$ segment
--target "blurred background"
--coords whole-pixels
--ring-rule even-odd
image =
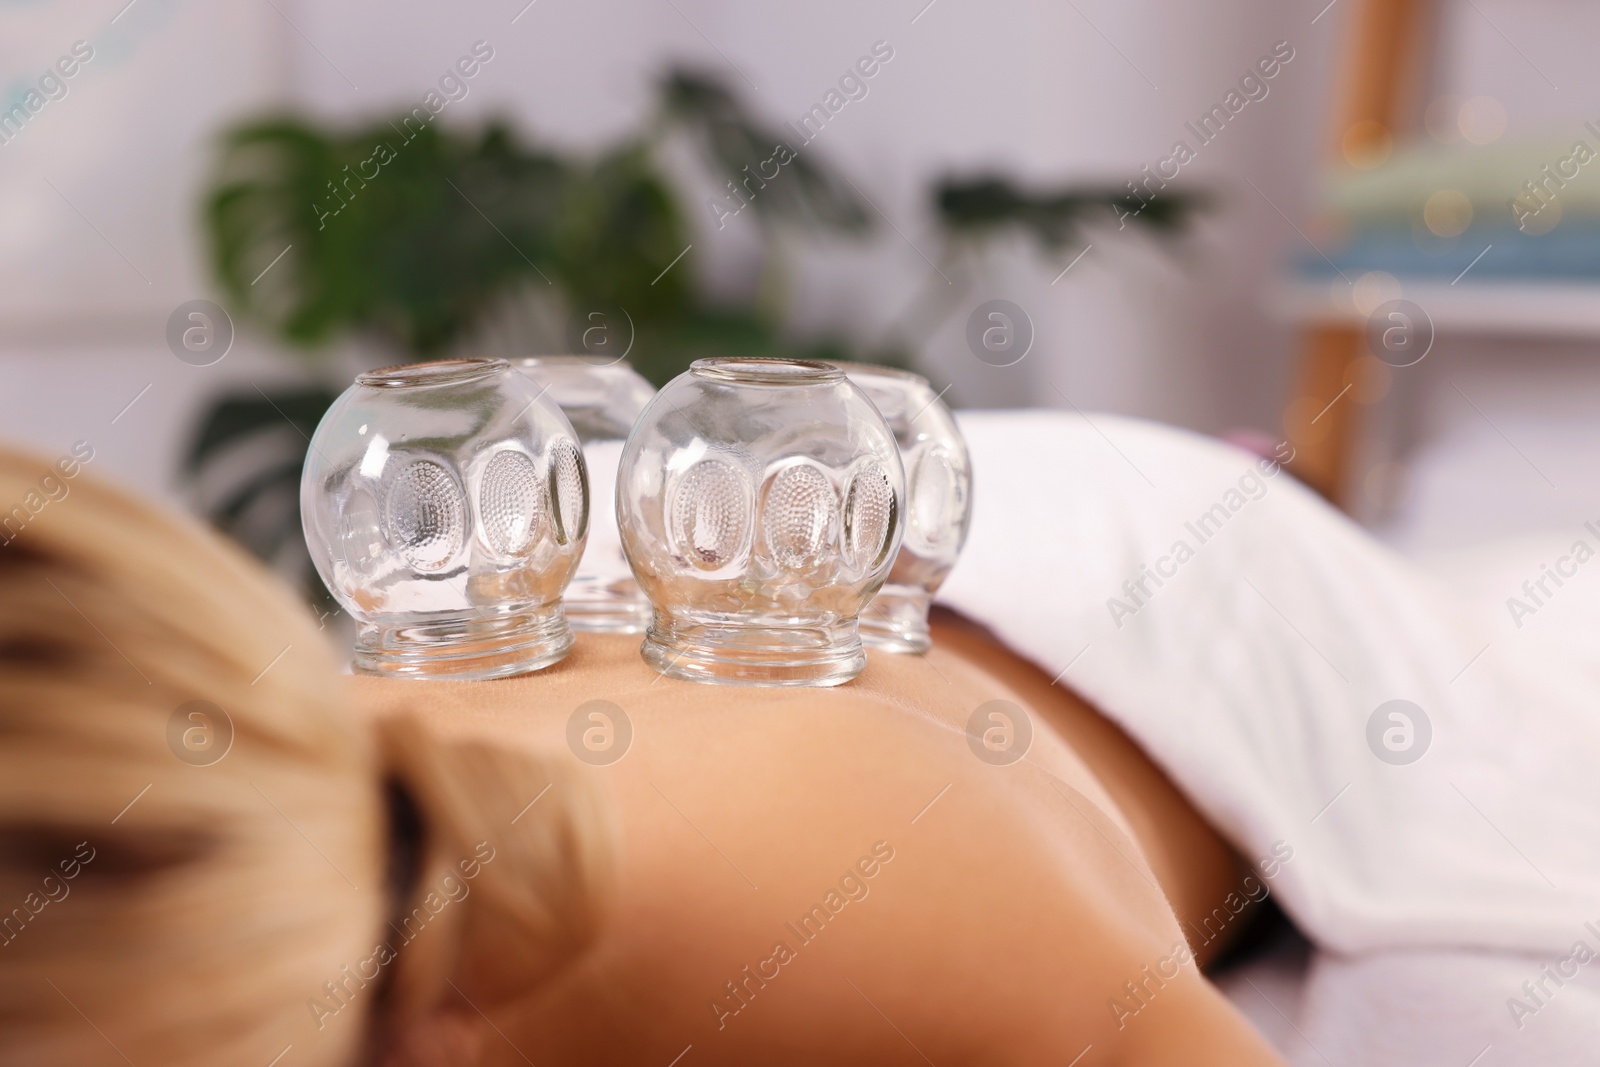
[[[482,0],[453,4],[356,0],[0,0],[0,436],[54,457],[87,440],[94,473],[210,517],[290,568],[299,459],[322,407],[362,368],[449,354],[530,355],[612,343],[658,383],[699,355],[730,351],[885,360],[920,370],[956,408],[1033,406],[1145,416],[1270,450],[1287,438],[1307,457],[1303,476],[1405,551],[1436,554],[1496,537],[1567,542],[1596,512],[1600,308],[1600,157],[1600,90],[1600,8],[1574,0],[1395,1],[953,0],[748,5],[721,0]],[[970,328],[1001,300],[1017,349],[985,352]],[[1406,301],[1399,347],[1378,348],[1396,300]]]

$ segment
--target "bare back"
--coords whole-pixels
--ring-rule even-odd
[[[513,1064],[712,1063],[1266,1064],[1279,1062],[1198,972],[1178,920],[1188,909],[1209,910],[1235,873],[1232,854],[1125,738],[1026,664],[974,634],[945,630],[927,657],[874,655],[858,681],[831,691],[707,687],[661,678],[639,661],[636,638],[585,635],[568,661],[534,676],[491,683],[405,683],[356,678],[357,701],[372,714],[407,708],[441,733],[563,750],[613,799],[621,851],[618,900],[599,943],[575,968],[495,1019],[490,1062]],[[967,733],[973,712],[994,700],[1028,708],[1034,732],[1024,754],[982,748]],[[526,802],[537,803],[544,783],[529,782]]]

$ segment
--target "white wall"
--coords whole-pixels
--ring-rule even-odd
[[[186,0],[139,0],[112,23],[124,1],[61,0],[12,3],[0,6],[0,99],[8,109],[81,40],[92,56],[66,84],[67,96],[46,103],[8,143],[0,144],[0,313],[6,340],[101,338],[134,341],[138,322],[204,291],[207,274],[198,259],[196,237],[197,196],[210,160],[210,137],[227,119],[271,95],[283,64],[273,9],[265,4],[201,4]]]
[[[1045,186],[1074,178],[1119,185],[1169,152],[1184,130],[1279,40],[1290,40],[1297,58],[1181,178],[1187,186],[1215,188],[1219,200],[1199,242],[1176,264],[1131,232],[1107,233],[1061,284],[1047,285],[1066,261],[1006,270],[965,300],[924,356],[928,369],[967,404],[1065,403],[1047,383],[1052,381],[1082,407],[1131,411],[1215,430],[1241,421],[1274,426],[1285,380],[1285,333],[1262,318],[1255,294],[1293,231],[1244,177],[1294,217],[1302,211],[1323,140],[1328,57],[1343,25],[1337,8],[1313,26],[1314,10],[1252,0],[1207,3],[1013,0],[975,4],[949,0],[878,3],[739,4],[718,0],[606,0],[586,5],[543,0],[524,10],[522,0],[442,14],[431,4],[360,2],[308,6],[305,31],[345,73],[302,49],[294,83],[307,106],[345,116],[416,98],[470,41],[482,37],[498,49],[461,111],[516,114],[533,131],[570,145],[597,146],[628,128],[649,106],[651,80],[669,58],[692,58],[727,76],[774,122],[801,116],[878,39],[896,49],[865,98],[843,110],[815,145],[848,174],[908,238],[880,224],[881,243],[815,256],[799,278],[796,310],[806,329],[839,328],[870,337],[895,319],[932,273],[923,256],[939,259],[927,194],[935,174],[1000,170]],[[1029,361],[1003,372],[977,362],[963,342],[964,312],[989,295],[1013,299],[1035,318],[1038,341]],[[702,232],[686,265],[727,288],[749,277],[748,216],[717,232],[701,210]]]
[[[691,59],[728,74],[774,122],[797,117],[822,96],[848,64],[882,38],[896,49],[866,98],[845,108],[816,143],[906,235],[880,225],[880,240],[862,248],[831,247],[806,258],[796,275],[795,314],[802,329],[876,336],[932,275],[922,255],[939,258],[926,192],[935,174],[999,169],[1044,186],[1066,180],[1123,182],[1160,157],[1276,41],[1289,40],[1297,57],[1180,178],[1184,187],[1213,189],[1216,209],[1178,255],[1160,253],[1134,232],[1097,231],[1093,249],[1054,287],[1048,283],[1066,263],[1008,257],[956,306],[921,358],[928,373],[962,403],[1067,405],[1135,413],[1213,430],[1243,423],[1273,429],[1286,385],[1291,335],[1261,313],[1258,292],[1296,236],[1282,215],[1301,219],[1324,141],[1328,71],[1346,3],[1312,24],[1320,3],[1046,0],[843,2],[773,5],[700,0],[510,0],[443,5],[407,0],[138,1],[112,25],[104,3],[0,2],[0,89],[17,86],[80,37],[103,43],[67,99],[50,104],[0,159],[0,435],[51,449],[150,383],[144,425],[106,453],[105,466],[145,490],[167,491],[193,405],[207,389],[292,375],[294,363],[247,339],[217,368],[193,369],[170,357],[161,339],[166,313],[180,301],[209,293],[195,225],[194,197],[211,155],[210,134],[227,119],[285,98],[329,118],[365,117],[417,102],[473,40],[489,40],[497,55],[447,117],[511,114],[528,133],[572,146],[599,147],[645,115],[652,81],[670,60]],[[1008,297],[1028,310],[1038,330],[1034,351],[1014,369],[985,367],[968,352],[961,333],[970,307],[986,297]],[[700,229],[685,267],[725,290],[744,283],[751,250],[736,221],[720,232],[697,210]],[[48,177],[93,224],[93,228],[44,183]]]

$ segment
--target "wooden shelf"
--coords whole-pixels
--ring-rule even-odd
[[[1437,334],[1501,335],[1519,337],[1600,338],[1600,282],[1503,281],[1450,283],[1436,280],[1412,281],[1401,279],[1404,297],[1421,306],[1432,321]],[[1286,282],[1269,291],[1266,302],[1270,315],[1304,326],[1360,326],[1366,319],[1350,302],[1349,289],[1342,280]]]
[[[1394,140],[1412,133],[1421,117],[1422,53],[1431,49],[1433,8],[1440,0],[1358,0],[1347,6],[1347,39],[1331,125],[1329,155],[1340,163],[1374,152],[1387,153]],[[1284,416],[1284,432],[1299,452],[1292,468],[1301,480],[1341,507],[1352,496],[1354,479],[1353,458],[1361,431],[1361,416],[1358,403],[1332,404],[1347,388],[1366,348],[1361,319],[1351,307],[1348,320],[1332,317],[1338,310],[1331,290],[1323,288],[1327,320],[1305,319],[1299,368]]]

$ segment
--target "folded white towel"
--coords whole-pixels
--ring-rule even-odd
[[[1586,661],[1513,626],[1505,610],[1471,609],[1272,465],[1219,442],[1132,419],[1034,411],[963,414],[959,421],[974,454],[976,511],[967,550],[938,599],[978,620],[1123,727],[1247,857],[1267,857],[1279,841],[1294,850],[1271,884],[1280,904],[1325,957],[1315,973],[1400,974],[1399,993],[1425,980],[1385,962],[1395,950],[1426,950],[1445,1000],[1454,978],[1450,954],[1482,950],[1506,965],[1455,1002],[1462,1012],[1499,1013],[1520,1036],[1559,1012],[1545,1013],[1519,985],[1585,942],[1600,958],[1600,677]],[[1305,1018],[1359,995],[1312,982]],[[1540,1000],[1546,1005],[1590,1003],[1575,989]],[[1600,959],[1578,967],[1592,984]],[[1515,1013],[1513,997],[1540,1013]]]

